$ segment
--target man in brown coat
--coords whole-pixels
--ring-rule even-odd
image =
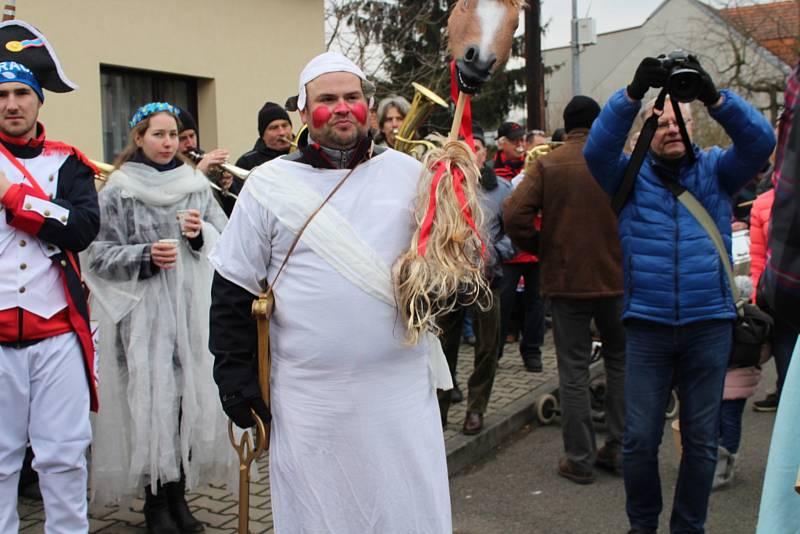
[[[620,472],[620,447],[624,424],[624,333],[620,317],[623,290],[621,256],[616,219],[606,195],[591,175],[582,153],[589,129],[600,111],[599,105],[589,97],[575,96],[564,110],[566,143],[527,166],[524,179],[504,204],[504,220],[506,232],[517,246],[533,252],[537,244],[541,266],[540,292],[551,299],[554,335],[558,366],[563,439],[566,453],[557,466],[559,474],[577,483],[588,484],[594,482],[594,465]],[[605,414],[608,430],[605,445],[597,451],[591,412],[589,385],[589,367],[592,350],[592,318],[600,334],[606,373]],[[534,230],[533,219],[541,211],[542,215],[541,232]]]

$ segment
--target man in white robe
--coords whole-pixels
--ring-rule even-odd
[[[420,169],[418,161],[396,151],[376,148],[368,135],[368,83],[359,68],[341,55],[328,52],[313,59],[301,73],[298,102],[302,120],[309,126],[309,143],[299,151],[257,167],[247,181],[227,227],[210,258],[216,269],[212,293],[210,348],[215,357],[214,375],[225,411],[240,428],[254,425],[250,410],[269,418],[258,388],[256,367],[257,331],[250,310],[253,299],[274,279],[298,230],[339,181],[353,171],[304,232],[274,287],[275,309],[270,321],[272,358],[270,480],[276,533],[391,534],[442,534],[452,532],[445,450],[434,387],[450,380],[440,349],[431,360],[430,339],[410,347],[392,294],[390,267],[409,246],[414,228],[413,212]]]

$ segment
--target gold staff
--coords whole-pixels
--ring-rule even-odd
[[[249,431],[244,431],[238,442],[235,437],[233,421],[229,421],[228,430],[230,442],[236,451],[239,458],[239,513],[238,530],[239,534],[248,534],[249,520],[249,493],[250,469],[253,461],[261,457],[268,448],[270,438],[269,427],[251,408],[251,413],[256,423],[256,434],[255,447],[251,439]],[[270,391],[269,382],[270,378],[271,358],[269,343],[269,321],[274,305],[274,298],[270,289],[265,293],[261,293],[258,299],[253,301],[252,314],[256,318],[258,333],[258,373],[260,390],[265,403],[269,410]]]

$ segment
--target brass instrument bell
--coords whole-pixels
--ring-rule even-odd
[[[395,149],[416,157],[420,154],[416,147],[422,146],[426,147],[425,152],[436,145],[429,141],[415,139],[419,127],[425,122],[436,105],[448,109],[446,101],[428,88],[416,82],[412,82],[415,92],[410,108],[401,126],[395,136]]]

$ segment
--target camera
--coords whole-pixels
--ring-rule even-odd
[[[699,95],[702,88],[703,82],[699,71],[691,67],[691,62],[689,56],[685,51],[679,49],[671,52],[665,56],[659,56],[659,60],[661,64],[669,73],[665,86],[669,94],[680,102],[687,103],[696,99]]]

